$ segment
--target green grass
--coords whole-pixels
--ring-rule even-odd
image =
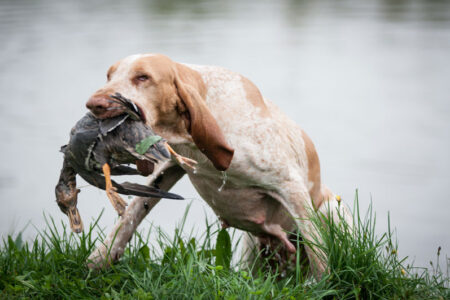
[[[284,277],[260,269],[251,271],[242,267],[237,256],[231,259],[232,247],[229,234],[214,224],[207,224],[207,230],[200,236],[194,237],[183,229],[184,220],[171,238],[158,229],[150,234],[157,235],[157,243],[148,244],[149,235],[136,234],[119,263],[104,271],[90,271],[86,266],[86,261],[95,244],[94,233],[99,230],[97,223],[92,224],[87,232],[80,235],[71,234],[64,228],[60,233],[51,218],[47,220],[48,228],[37,236],[33,243],[24,243],[20,234],[3,241],[3,245],[0,249],[0,299],[28,298],[57,299],[84,299],[91,298],[116,299],[328,299],[450,299],[448,268],[448,258],[443,272],[438,263],[430,270],[406,266],[404,260],[398,258],[396,244],[390,232],[377,237],[375,233],[375,217],[371,210],[362,218],[356,205],[354,212],[356,221],[352,233],[347,226],[329,221],[323,222],[320,216],[314,215],[315,223],[324,241],[321,246],[329,261],[329,272],[319,281],[303,276],[304,272],[300,264]],[[305,242],[314,245],[314,240]]]

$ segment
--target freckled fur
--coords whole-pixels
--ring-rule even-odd
[[[312,141],[301,129],[272,103],[263,97],[257,87],[247,78],[221,67],[179,64],[162,55],[135,55],[126,58],[113,65],[108,72],[110,81],[95,94],[118,92],[131,99],[143,109],[148,123],[159,134],[168,140],[175,150],[182,155],[198,161],[197,172],[183,166],[196,190],[227,226],[235,227],[249,232],[265,241],[280,243],[289,251],[295,251],[294,247],[287,237],[286,231],[293,231],[299,229],[304,238],[311,238],[315,231],[308,217],[308,209],[312,208],[321,209],[324,203],[335,202],[334,195],[321,183],[319,161]],[[226,149],[234,149],[234,154],[226,172],[227,180],[222,190],[222,174],[211,161],[211,156],[206,156],[198,147],[199,143],[191,131],[191,123],[187,110],[191,116],[198,114],[209,120],[219,136],[218,143]],[[325,268],[325,264],[312,250],[307,248],[308,257],[317,275],[321,275]],[[133,84],[132,77],[140,71],[150,75],[151,79],[146,85]],[[183,97],[192,97],[194,108],[189,108],[189,102],[183,101]],[[181,92],[177,83],[188,89]]]

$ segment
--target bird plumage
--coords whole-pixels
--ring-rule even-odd
[[[144,123],[140,110],[129,100],[118,94],[111,96],[123,110],[124,114],[108,119],[101,120],[88,113],[78,121],[71,131],[69,143],[60,148],[64,155],[64,161],[59,181],[55,189],[58,204],[63,212],[69,216],[72,229],[76,232],[80,232],[82,227],[81,219],[76,208],[78,189],[76,189],[76,173],[90,184],[107,191],[108,196],[114,205],[111,194],[116,192],[122,194],[157,198],[184,199],[179,195],[159,190],[158,188],[129,182],[119,183],[109,179],[109,175],[149,175],[153,170],[154,164],[162,160],[170,158],[170,154],[163,139],[156,141],[143,151],[136,151],[136,145],[146,138],[156,136],[151,128]],[[115,206],[120,215],[124,210],[123,203],[119,209]],[[137,168],[131,168],[128,164],[136,164]]]

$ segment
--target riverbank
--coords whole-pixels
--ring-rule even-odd
[[[23,242],[20,234],[4,241],[0,249],[0,299],[29,298],[56,299],[85,299],[90,298],[113,299],[324,299],[450,299],[449,278],[449,260],[438,255],[430,270],[404,265],[405,259],[398,258],[396,241],[390,232],[375,237],[375,216],[370,210],[363,218],[355,206],[355,223],[352,235],[347,226],[321,221],[319,216],[313,216],[324,240],[322,248],[328,257],[330,271],[319,282],[310,278],[298,262],[296,268],[283,277],[276,273],[270,274],[262,269],[250,272],[231,254],[236,252],[228,231],[219,229],[218,224],[208,224],[206,232],[195,237],[183,228],[184,221],[171,238],[159,229],[151,233],[158,236],[158,244],[147,243],[150,233],[137,235],[133,239],[119,263],[104,271],[91,271],[86,266],[86,260],[98,241],[94,237],[94,232],[101,231],[97,223],[91,224],[90,229],[81,235],[75,235],[65,230],[59,233],[52,219],[47,217],[47,228],[37,236],[33,243]]]

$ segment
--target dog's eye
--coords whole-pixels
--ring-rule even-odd
[[[136,80],[139,81],[143,82],[148,80],[150,78],[146,75],[140,75],[136,77]]]

